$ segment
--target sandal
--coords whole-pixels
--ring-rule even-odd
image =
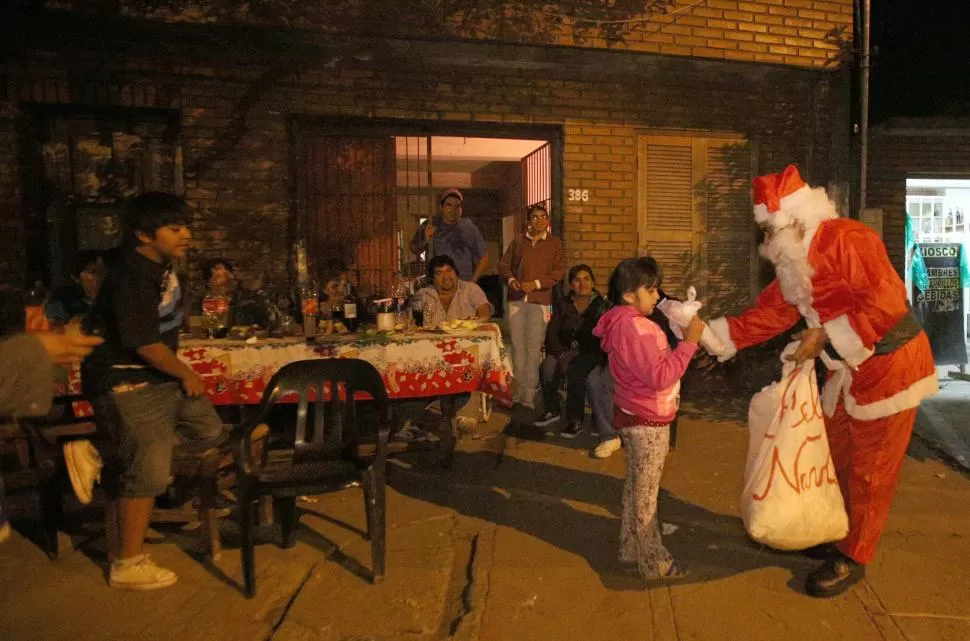
[[[659,577],[662,579],[677,579],[682,578],[688,575],[689,571],[688,567],[683,563],[675,560],[671,564],[666,572]]]

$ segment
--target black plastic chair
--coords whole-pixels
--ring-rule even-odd
[[[358,485],[362,485],[367,521],[367,537],[371,543],[374,584],[383,579],[386,553],[385,463],[390,421],[388,397],[381,376],[370,363],[357,359],[313,359],[290,363],[279,370],[269,382],[256,415],[233,431],[233,449],[236,459],[239,508],[242,538],[242,561],[246,595],[251,598],[255,593],[254,546],[254,523],[257,499],[270,496],[280,517],[284,548],[294,546],[299,515],[296,505],[297,497],[334,491]],[[284,397],[292,394],[299,395],[294,431],[284,431],[271,424],[269,437],[262,447],[256,446],[260,460],[254,460],[252,434]],[[372,397],[378,411],[375,457],[364,459],[359,455],[360,435],[355,394],[363,392]]]

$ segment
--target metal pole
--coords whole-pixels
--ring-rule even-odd
[[[429,134],[426,139],[427,143],[426,161],[427,171],[428,190],[430,211],[428,224],[432,224],[437,211],[435,200],[431,162],[432,154],[432,138]],[[428,241],[426,257],[426,261],[434,257],[434,238]]]
[[[867,206],[868,142],[869,81],[870,71],[870,22],[871,4],[870,0],[863,0],[863,41],[861,59],[861,91],[860,148],[860,199],[859,203],[860,213]]]

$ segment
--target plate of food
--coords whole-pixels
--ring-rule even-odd
[[[456,320],[444,321],[439,325],[439,329],[447,333],[456,333],[465,332],[477,329],[479,326],[479,321],[470,319],[468,320]]]

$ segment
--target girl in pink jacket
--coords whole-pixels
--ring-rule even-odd
[[[614,422],[627,453],[628,469],[623,491],[619,561],[635,565],[644,579],[680,577],[687,573],[677,564],[662,542],[658,524],[657,506],[662,472],[669,445],[670,424],[676,416],[679,400],[680,381],[696,349],[705,325],[696,315],[684,330],[684,340],[672,351],[661,327],[647,318],[653,311],[659,297],[661,270],[653,258],[631,258],[620,263],[612,273],[609,284],[609,297],[614,307],[602,316],[592,332],[601,339],[601,346],[608,353],[610,370],[615,382],[614,401],[615,407]]]

